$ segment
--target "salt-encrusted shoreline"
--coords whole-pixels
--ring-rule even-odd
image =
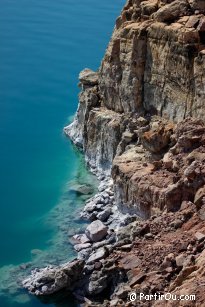
[[[83,277],[84,272],[91,273],[94,269],[93,265],[100,260],[102,261],[114,248],[114,244],[118,241],[118,230],[135,220],[140,218],[136,216],[126,215],[120,213],[115,203],[113,188],[113,181],[110,176],[93,168],[92,172],[96,175],[100,182],[98,189],[98,193],[85,202],[85,206],[80,215],[81,218],[90,221],[84,233],[79,233],[73,236],[72,242],[77,253],[77,258],[59,266],[48,266],[44,268],[32,270],[31,276],[26,279],[22,282],[23,287],[27,289],[31,294],[35,294],[37,296],[51,295],[63,289],[73,292],[77,299],[84,301],[85,292],[82,297],[78,292],[82,283],[85,283],[85,276]],[[77,140],[71,138],[74,144],[79,144]],[[72,131],[69,137],[77,134]],[[75,125],[71,124],[72,129],[75,129]]]
[[[46,268],[33,270],[30,277],[24,280],[22,284],[29,292],[37,296],[50,295],[63,289],[71,291],[81,301],[85,300],[86,287],[90,285],[86,277],[95,270],[96,262],[100,269],[101,263],[116,246],[118,239],[118,233],[121,228],[140,218],[137,215],[123,214],[119,211],[114,199],[113,182],[111,175],[111,169],[107,168],[103,169],[96,159],[96,161],[90,160],[86,155],[86,162],[91,171],[98,179],[100,183],[98,189],[98,193],[85,202],[85,206],[80,215],[81,218],[91,222],[83,233],[74,235],[72,241],[77,254],[76,259],[60,266],[47,266]],[[68,126],[63,129],[65,133],[80,150],[84,149],[84,141],[80,125],[83,123],[79,118],[79,113],[82,113],[82,100],[73,122]],[[83,89],[86,85],[87,88],[95,86],[89,78],[97,74],[89,70],[84,70],[80,76],[80,81],[83,82]],[[87,294],[93,295],[93,290],[87,289]],[[82,283],[84,286],[84,291],[79,292],[79,288],[82,288]],[[101,292],[100,287],[99,290],[95,289],[94,292]],[[82,80],[82,75],[85,79]]]

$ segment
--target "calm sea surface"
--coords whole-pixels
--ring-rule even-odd
[[[98,68],[113,29],[114,22],[124,4],[125,0],[105,0],[101,1],[91,0],[0,0],[0,157],[0,306],[4,307],[33,306],[45,305],[29,295],[16,286],[16,280],[25,272],[18,266],[24,262],[28,270],[34,266],[59,263],[73,256],[73,251],[68,239],[74,231],[79,230],[83,227],[82,222],[78,220],[78,212],[82,206],[86,196],[80,196],[70,191],[70,187],[77,184],[92,183],[93,178],[85,169],[82,157],[75,151],[62,133],[63,126],[67,124],[76,110],[78,90],[77,85],[77,79],[79,71],[86,67],[94,69]],[[49,304],[49,306],[76,306],[69,297],[61,303]]]

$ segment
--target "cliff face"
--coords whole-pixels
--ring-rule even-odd
[[[115,30],[104,59],[100,71],[100,82],[99,87],[102,99],[102,104],[108,108],[117,112],[139,112],[139,110],[146,110],[177,122],[188,116],[198,117],[204,120],[203,104],[205,96],[204,90],[205,78],[205,53],[204,49],[205,39],[204,35],[205,25],[205,21],[203,13],[205,6],[201,1],[201,10],[194,10],[190,2],[185,0],[173,1],[133,1],[128,2],[117,21]]]
[[[157,210],[178,210],[183,200],[194,201],[195,193],[205,183],[204,170],[200,169],[199,173],[192,184],[192,192],[188,192],[190,185],[186,186],[184,171],[194,161],[199,163],[204,161],[204,128],[205,114],[204,110],[205,88],[205,2],[200,0],[151,1],[129,0],[117,20],[114,32],[99,71],[95,73],[87,69],[80,74],[80,80],[82,89],[78,111],[74,123],[65,128],[65,132],[69,135],[76,144],[84,149],[86,160],[94,173],[113,174],[115,197],[119,211],[134,213],[146,218]],[[184,120],[184,130],[178,123]],[[194,160],[190,162],[189,155],[194,155]],[[195,121],[190,119],[185,119],[190,117],[199,119]],[[178,147],[177,152],[172,148]]]

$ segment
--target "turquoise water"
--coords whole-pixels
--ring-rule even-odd
[[[78,212],[82,206],[85,198],[69,193],[69,186],[75,184],[91,183],[94,179],[85,169],[82,157],[75,151],[62,133],[63,126],[68,123],[77,106],[77,79],[79,71],[86,67],[97,69],[100,63],[113,28],[115,18],[119,13],[125,1],[66,0],[0,0],[0,107],[0,240],[1,244],[0,261],[0,306],[4,307],[33,306],[45,306],[41,302],[16,287],[16,280],[28,272],[18,268],[20,263],[28,263],[28,271],[34,266],[39,266],[50,263],[59,263],[73,256],[73,251],[68,239],[72,232],[80,229],[84,226],[78,219]],[[60,303],[50,304],[48,306],[76,306],[69,298]]]

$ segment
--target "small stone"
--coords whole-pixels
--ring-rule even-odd
[[[151,233],[147,233],[146,235],[145,233],[145,238],[148,239],[153,239],[154,237],[155,236]]]
[[[102,263],[99,261],[97,262],[95,262],[94,267],[97,271],[98,270],[102,267]]]
[[[48,289],[48,287],[47,286],[43,286],[41,289],[42,293],[47,293]]]
[[[197,232],[195,234],[195,238],[199,241],[201,241],[205,239],[205,235],[203,233]]]
[[[175,257],[173,253],[171,253],[167,255],[167,260],[172,261],[173,261]]]
[[[79,252],[78,253],[77,259],[78,258],[80,260],[84,260],[88,259],[88,258],[90,255],[92,251],[92,248],[86,248],[88,249],[84,249]]]
[[[90,243],[90,241],[86,235],[84,234],[76,234],[78,235],[74,235],[73,238],[73,239],[79,243],[83,243],[82,244],[86,243]]]
[[[133,245],[134,244],[127,244],[125,245],[124,245],[118,248],[121,250],[124,251],[130,251]]]
[[[98,219],[102,221],[106,221],[107,220],[111,213],[111,209],[109,208],[106,209],[98,214],[97,217]]]
[[[188,252],[189,251],[193,251],[193,247],[190,243],[187,247]]]
[[[74,249],[78,252],[84,249],[90,248],[91,247],[91,243],[85,243],[83,244],[78,244],[74,246]]]
[[[180,246],[179,251],[181,252],[186,251],[188,246],[188,242],[182,242],[182,244]]]
[[[173,157],[173,156],[172,154],[168,152],[168,153],[165,154],[163,158],[163,163],[164,167],[168,169],[172,169],[173,165],[173,159],[172,161]]]
[[[181,227],[183,224],[183,222],[181,220],[177,219],[178,220],[173,220],[175,221],[171,222],[170,226],[176,229],[181,228]]]
[[[95,268],[95,266],[93,265],[85,265],[84,270],[84,271],[86,274],[90,274]]]
[[[118,306],[119,300],[117,299],[113,299],[115,300],[111,300],[110,303],[110,307],[114,307]]]
[[[204,205],[202,204],[205,204],[205,187],[200,188],[197,192],[196,192],[194,200],[194,204],[198,207],[196,208],[200,208]]]
[[[198,214],[199,218],[203,221],[205,221],[205,206],[203,206],[198,212]],[[205,199],[204,197],[204,201],[205,203]]]
[[[168,267],[164,270],[168,273],[170,273],[174,270],[173,269],[172,267]]]
[[[105,203],[99,203],[96,205],[96,209],[99,210],[103,210],[103,208],[105,205]]]
[[[177,256],[175,260],[176,260],[176,265],[179,267],[183,267],[187,257],[186,256],[185,254],[181,254]]]

